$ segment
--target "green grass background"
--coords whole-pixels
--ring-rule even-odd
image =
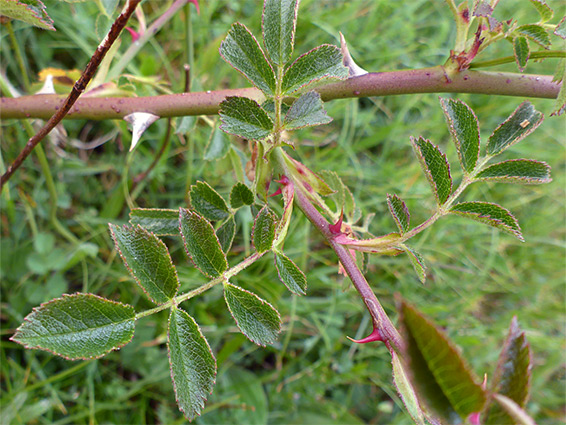
[[[39,351],[27,351],[7,340],[32,308],[63,293],[90,292],[135,305],[137,312],[151,307],[122,264],[113,247],[106,223],[126,223],[128,210],[121,196],[130,137],[123,122],[66,121],[67,138],[88,141],[117,129],[118,135],[96,150],[81,151],[68,144],[56,150],[51,142],[45,145],[58,190],[59,218],[80,240],[80,245],[68,243],[48,221],[49,197],[37,159],[32,156],[16,174],[2,198],[1,281],[2,322],[1,392],[2,423],[185,423],[176,406],[166,358],[165,312],[138,321],[133,343],[101,359],[87,362],[69,362]],[[534,158],[551,164],[554,182],[542,187],[476,183],[465,192],[462,199],[497,202],[517,214],[526,243],[484,225],[458,218],[445,218],[411,241],[429,264],[427,284],[419,284],[407,257],[371,257],[367,278],[388,312],[396,318],[393,294],[399,292],[447,330],[479,376],[491,378],[510,319],[516,314],[533,350],[532,396],[526,408],[541,425],[565,421],[565,155],[564,118],[548,117],[553,107],[553,100],[531,100],[548,118],[530,137],[502,154],[506,158]],[[278,280],[271,258],[264,258],[234,278],[235,283],[260,295],[280,309],[284,328],[277,344],[260,349],[239,334],[217,287],[182,305],[201,326],[218,360],[217,386],[197,424],[283,423],[312,424],[348,423],[411,424],[392,385],[390,359],[386,349],[378,344],[356,345],[345,338],[365,336],[371,329],[370,320],[357,294],[337,271],[336,257],[299,211],[295,214],[285,246],[287,254],[308,274],[308,296],[293,297]],[[327,126],[295,133],[296,155],[314,170],[335,170],[351,189],[364,214],[376,213],[369,229],[377,235],[396,230],[387,212],[386,193],[396,193],[406,200],[415,225],[431,215],[434,199],[409,144],[409,137],[423,135],[447,152],[456,182],[461,174],[436,93],[383,98],[340,100],[325,105],[334,121]],[[445,62],[456,30],[444,1],[345,1],[303,0],[300,8],[295,56],[322,43],[337,43],[339,30],[346,36],[353,58],[366,70],[385,71],[436,65]],[[236,181],[229,158],[206,162],[202,158],[217,117],[197,120],[191,133],[174,136],[164,158],[132,196],[137,207],[175,208],[184,205],[187,185],[204,179],[225,196]],[[83,68],[111,21],[98,12],[97,4],[44,1],[58,32],[45,32],[14,21],[14,26],[34,87],[38,87],[36,73],[45,67]],[[192,13],[195,58],[192,90],[248,86],[242,77],[221,60],[217,50],[231,23],[239,20],[260,36],[261,7],[258,1],[202,1],[200,17]],[[184,14],[180,13],[129,63],[126,73],[151,79],[144,83],[133,83],[139,96],[183,90]],[[458,95],[477,112],[483,139],[525,99],[482,95]],[[150,127],[139,147],[129,158],[129,177],[143,171],[151,162],[165,131],[165,119]],[[178,239],[166,237],[185,292],[206,282],[188,262]],[[2,124],[2,160],[6,166],[26,142],[20,122],[4,120]],[[252,215],[245,211],[237,215],[238,233],[228,262],[235,265],[249,249]],[[500,2],[495,17],[529,23],[535,20],[535,9],[525,0]],[[1,30],[1,61],[11,83],[21,89],[22,81],[5,29]],[[143,6],[149,23],[171,2],[147,0]],[[512,55],[511,44],[504,41],[486,51],[481,59]],[[552,74],[556,60],[528,64],[527,72]],[[547,1],[562,16],[565,8],[557,1]],[[130,35],[123,35],[120,53],[130,44]],[[496,69],[516,71],[514,63]],[[247,154],[247,146],[232,142]]]

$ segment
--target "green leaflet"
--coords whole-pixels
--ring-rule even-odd
[[[158,304],[162,304],[170,300],[176,295],[179,285],[177,273],[165,244],[153,234],[138,226],[120,226],[109,224],[112,237],[127,269],[135,280],[152,301]]]
[[[243,97],[227,97],[220,105],[220,116],[222,124],[219,128],[227,133],[254,140],[262,139],[270,135],[273,128],[273,122],[266,112],[262,109],[258,103],[251,99]]]
[[[302,55],[292,64],[286,70],[283,78],[282,87],[283,93],[289,94],[294,92],[322,79],[345,79],[348,75],[348,69],[342,65],[342,55],[338,47],[331,45],[321,45]]]
[[[448,212],[459,215],[497,228],[505,231],[513,235],[523,242],[524,240],[519,225],[515,217],[507,210],[496,204],[483,202],[465,202],[454,205]]]
[[[216,231],[216,235],[218,239],[221,246],[223,252],[228,253],[232,244],[235,234],[236,224],[233,216],[230,216]]]
[[[543,23],[549,21],[554,15],[554,13],[552,9],[548,6],[544,0],[529,0],[532,5],[536,8],[541,18],[540,22]]]
[[[158,236],[176,236],[180,235],[179,230],[178,210],[166,209],[147,209],[137,208],[130,211],[130,223],[133,225],[138,225]]]
[[[276,217],[266,205],[259,212],[255,219],[252,234],[252,238],[255,249],[260,253],[270,250],[272,246],[275,235]]]
[[[170,312],[168,331],[168,347],[170,368],[177,404],[187,419],[191,420],[201,413],[204,403],[211,392],[215,383],[216,371],[216,362],[209,345],[193,318],[180,308],[173,307]]]
[[[264,4],[262,25],[264,42],[268,54],[273,63],[283,65],[290,59],[293,49],[298,7],[298,0],[265,0]]]
[[[404,355],[411,373],[412,383],[420,396],[439,417],[444,422],[452,424],[460,423],[472,413],[480,412],[486,402],[486,394],[455,346],[437,326],[404,300],[400,304],[401,325],[405,342]]]
[[[550,166],[544,162],[534,160],[520,159],[510,160],[494,164],[486,168],[476,175],[476,179],[481,180],[508,183],[537,184],[548,183],[552,180],[550,174]]]
[[[401,234],[402,234],[408,231],[410,227],[410,214],[408,209],[405,203],[399,196],[387,194],[387,202],[389,210]]]
[[[227,305],[241,332],[253,342],[258,345],[265,346],[274,342],[279,334],[281,326],[281,321],[279,313],[273,307],[273,306],[253,293],[226,282],[224,285],[224,295]]]
[[[25,22],[40,28],[55,31],[52,20],[47,13],[44,5],[41,0],[27,0],[23,1],[17,0],[0,0],[0,10],[2,15]]]
[[[197,268],[205,275],[211,278],[218,277],[229,267],[224,253],[212,226],[208,221],[196,213],[182,208],[180,210],[180,228],[184,243],[185,249],[188,255]]]
[[[417,252],[411,248],[405,245],[400,245],[400,248],[404,250],[408,255],[415,271],[418,277],[422,284],[424,284],[426,280],[426,265],[422,256]]]
[[[273,95],[275,88],[275,76],[272,68],[266,58],[264,53],[255,38],[245,26],[239,23],[234,23],[220,47],[220,53],[224,60],[241,73],[258,88],[268,95]]]
[[[296,264],[280,251],[274,251],[274,259],[279,278],[291,292],[298,295],[302,295],[306,294],[307,282],[304,273],[295,265]]]
[[[554,31],[554,34],[562,38],[562,39],[566,39],[566,16],[564,16],[557,25]]]
[[[530,24],[528,25],[523,25],[517,28],[515,32],[532,40],[538,44],[542,47],[546,49],[550,49],[551,43],[550,36],[542,26],[534,24]]]
[[[515,402],[520,407],[524,407],[528,398],[531,378],[531,364],[532,362],[530,348],[525,335],[519,327],[516,317],[513,317],[511,324],[510,329],[500,356],[490,389],[492,393],[497,393],[506,396]],[[494,425],[504,423],[512,423],[513,419],[509,417],[505,410],[502,409],[498,403],[490,401],[484,410],[482,417],[482,424],[489,425]]]
[[[129,343],[133,337],[135,324],[135,312],[132,306],[123,304],[94,295],[77,293],[52,300],[36,308],[27,316],[22,324],[10,339],[21,344],[27,348],[34,348],[44,350],[71,360],[98,358]]]
[[[245,205],[251,205],[254,201],[254,197],[253,192],[244,184],[238,181],[232,188],[230,195],[230,204],[233,209],[237,209]]]
[[[417,425],[425,425],[424,414],[409,378],[406,369],[397,353],[393,350],[391,351],[392,359],[393,381],[398,393],[410,416]]]
[[[229,151],[231,146],[230,141],[228,137],[225,132],[221,131],[220,127],[216,127],[212,129],[208,143],[206,147],[203,159],[208,161],[212,161],[220,159],[225,157]]]
[[[318,93],[314,91],[310,91],[300,96],[292,105],[285,116],[283,125],[286,130],[294,130],[310,126],[326,124],[333,120],[329,117],[323,107],[323,103]]]
[[[440,100],[445,115],[448,122],[449,128],[456,146],[461,166],[467,174],[473,171],[479,158],[480,136],[479,124],[477,118],[472,110],[463,102],[459,100],[441,98]]]
[[[452,187],[452,182],[449,165],[445,155],[440,151],[438,147],[422,137],[415,139],[411,137],[411,141],[416,154],[421,164],[423,170],[433,190],[435,196],[439,205],[444,204],[450,195]]]
[[[518,67],[521,72],[526,68],[527,62],[530,56],[530,50],[528,42],[526,37],[519,36],[519,37],[514,38],[513,42],[514,54]]]
[[[530,102],[526,101],[519,105],[515,111],[498,127],[488,139],[487,154],[491,156],[497,155],[509,147],[518,142],[534,131],[542,122],[544,118],[543,114],[535,110],[534,106]]]
[[[226,218],[230,215],[228,207],[225,201],[208,183],[199,181],[194,185],[192,185],[189,191],[190,203],[193,209],[205,218],[209,220],[222,220]]]

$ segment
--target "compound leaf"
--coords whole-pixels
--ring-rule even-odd
[[[528,398],[531,378],[531,352],[525,334],[519,327],[516,316],[512,320],[508,335],[498,361],[491,387],[491,392],[500,394],[512,399],[520,408],[524,407]],[[508,413],[497,403],[491,401],[486,408],[482,419],[482,423],[488,425],[494,425],[502,423],[512,423],[513,419],[509,417]]]
[[[342,55],[338,47],[331,45],[321,45],[302,55],[292,64],[288,67],[284,75],[282,85],[282,89],[284,93],[292,93],[300,89],[303,89],[312,83],[325,79],[345,79],[348,75],[348,69],[342,65]]]
[[[515,111],[495,130],[488,140],[487,151],[488,155],[492,156],[497,155],[509,147],[523,139],[537,128],[542,122],[544,118],[543,114],[535,109],[531,102],[525,101],[519,105]]]
[[[264,252],[271,249],[275,235],[276,221],[277,221],[275,216],[267,206],[264,206],[257,215],[255,219],[252,234],[252,238],[255,249],[260,253]]]
[[[95,295],[78,293],[71,295],[66,295],[43,304],[32,311],[10,339],[21,344],[27,348],[41,349],[71,360],[98,358],[129,343],[133,337],[135,324],[135,312],[132,306],[105,299]]]
[[[224,253],[212,226],[208,221],[195,212],[180,208],[180,228],[184,243],[185,249],[188,255],[197,268],[205,275],[211,278],[218,277],[229,267]]]
[[[137,208],[130,211],[130,223],[133,225],[138,225],[158,236],[173,236],[180,235],[179,228],[178,210],[166,209],[147,209]]]
[[[194,185],[192,185],[189,191],[190,203],[193,209],[205,218],[209,220],[222,220],[230,215],[228,207],[225,201],[208,183],[199,181]]]
[[[294,130],[305,127],[326,124],[332,121],[332,118],[328,116],[323,107],[323,103],[319,94],[313,90],[300,96],[292,105],[285,116],[283,125],[286,130]]]
[[[258,103],[251,99],[243,97],[227,97],[220,105],[220,117],[222,122],[220,129],[228,133],[248,139],[256,140],[265,138],[270,134],[273,128],[273,123],[271,119]]]
[[[398,227],[401,234],[402,234],[409,230],[410,224],[410,214],[408,209],[405,203],[399,196],[387,194],[387,202],[389,210],[392,216]]]
[[[279,313],[275,310],[271,304],[254,294],[239,287],[226,282],[224,285],[224,295],[227,305],[241,332],[253,342],[258,345],[263,346],[273,343],[276,339],[281,327],[281,321]]]
[[[438,147],[433,144],[428,140],[421,137],[415,139],[411,137],[411,141],[416,154],[420,162],[424,172],[432,188],[439,205],[444,204],[450,195],[452,187],[452,182],[449,165],[445,155],[440,151]]]
[[[481,411],[486,401],[486,394],[456,347],[449,339],[435,324],[406,302],[401,300],[400,308],[402,329],[404,334],[406,355],[409,360],[408,365],[412,375],[412,382],[418,393],[435,413],[449,423],[459,423],[470,414]]]
[[[533,160],[519,159],[509,160],[494,164],[486,168],[476,175],[476,179],[481,180],[509,183],[536,184],[548,183],[552,180],[550,174],[550,166],[544,162]]]
[[[541,18],[540,22],[543,23],[548,21],[551,20],[554,15],[554,13],[552,9],[546,4],[545,0],[529,0],[532,5],[536,8]]]
[[[296,264],[281,252],[277,250],[274,254],[275,263],[279,278],[291,292],[298,295],[302,295],[306,294],[307,283],[305,275],[296,265]]]
[[[297,17],[298,4],[298,0],[265,0],[264,5],[262,25],[264,42],[269,56],[273,63],[283,65],[290,59],[293,49]]]
[[[55,31],[52,20],[47,13],[45,6],[41,0],[0,0],[0,11],[1,15],[14,19],[20,20],[40,28]]]
[[[254,201],[254,197],[253,193],[244,183],[238,182],[232,188],[230,195],[230,204],[233,209],[237,209],[245,205],[252,205]]]
[[[442,98],[440,99],[444,113],[448,122],[450,131],[456,146],[461,166],[467,174],[473,171],[479,158],[480,136],[479,124],[477,118],[471,108],[463,102],[459,100]]]
[[[209,345],[193,318],[180,308],[172,307],[170,315],[168,329],[168,348],[170,368],[177,404],[187,419],[191,420],[201,413],[204,403],[211,392],[215,383],[216,371],[216,362]]]
[[[223,251],[225,254],[229,251],[233,241],[235,234],[236,224],[233,216],[230,216],[216,231],[216,235],[219,241]]]
[[[543,48],[548,49],[550,48],[551,44],[550,36],[542,26],[534,24],[530,24],[526,25],[523,25],[517,28],[516,32],[532,40]]]
[[[497,228],[505,231],[513,235],[523,242],[524,240],[519,225],[515,217],[507,210],[496,204],[483,202],[465,202],[454,205],[449,211],[451,213],[456,214]]]
[[[224,60],[241,73],[258,88],[268,95],[273,95],[275,88],[275,76],[273,70],[259,44],[253,35],[243,24],[234,23],[220,47],[220,53]]]
[[[139,226],[120,226],[109,224],[110,230],[118,251],[131,275],[151,300],[158,304],[162,304],[170,300],[176,295],[179,285],[177,272],[173,264],[168,250],[165,244],[153,234]]]
[[[521,72],[526,68],[527,63],[530,56],[530,50],[528,42],[526,37],[520,36],[514,38],[513,42],[514,54],[518,67]]]

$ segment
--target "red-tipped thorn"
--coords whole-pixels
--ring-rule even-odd
[[[132,38],[132,42],[136,42],[140,37],[140,34],[131,28],[129,27],[125,27],[125,28],[130,34]]]
[[[346,338],[350,339],[353,342],[361,344],[377,341],[385,342],[385,340],[377,328],[374,328],[371,334],[364,338],[359,340],[356,340],[349,337]]]
[[[340,234],[342,233],[341,229],[343,221],[343,209],[342,209],[340,217],[335,224],[329,225],[329,229],[332,234]]]
[[[189,0],[189,3],[191,3],[195,5],[197,13],[198,14],[200,15],[200,9],[199,5],[198,0]]]
[[[471,413],[468,417],[468,422],[472,425],[481,425],[480,420],[480,412],[474,412],[476,413]]]
[[[268,196],[268,197],[272,197],[282,194],[282,189],[280,188],[278,188],[277,191],[269,195]]]

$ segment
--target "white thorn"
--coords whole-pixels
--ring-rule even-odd
[[[124,116],[124,120],[132,125],[132,140],[130,148],[130,153],[138,143],[142,135],[147,129],[153,123],[161,117],[150,113],[142,112],[136,112],[128,115]]]
[[[349,77],[354,77],[363,75],[369,73],[367,71],[357,65],[352,58],[350,54],[344,36],[340,31],[341,52],[343,56],[343,65],[347,67],[349,71]]]
[[[46,77],[44,84],[42,87],[36,94],[54,94],[56,93],[54,88],[53,79],[53,75],[49,74]]]

